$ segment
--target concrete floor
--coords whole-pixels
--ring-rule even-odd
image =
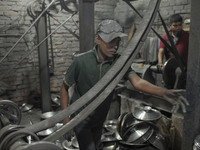
[[[23,125],[27,125],[25,126],[31,125],[31,122],[33,124],[38,122],[41,121],[40,116],[42,113],[40,109],[34,109],[36,108],[32,109],[26,112],[22,112],[22,116],[21,123],[19,124]]]
[[[30,110],[25,112],[22,112],[22,116],[20,125],[29,126],[32,124],[34,124],[40,122],[42,120],[40,116],[41,116],[42,112],[40,108],[34,108]],[[55,141],[54,145],[55,144],[57,145],[63,150],[65,149],[63,147],[62,144],[65,140],[62,136],[59,140]],[[42,140],[45,136],[40,136],[39,138]]]

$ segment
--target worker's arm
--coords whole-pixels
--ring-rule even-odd
[[[158,55],[158,66],[159,64],[162,68],[163,64],[164,52],[164,48],[159,48]]]
[[[145,80],[144,80],[137,75],[136,73],[132,72],[128,74],[130,75],[128,76],[131,83],[136,90],[144,92],[155,95],[159,96],[163,96],[164,92],[165,94],[166,89],[161,87],[156,86]]]
[[[69,100],[68,88],[70,88],[64,83],[63,83],[60,90],[61,102],[61,108],[63,109],[67,108]],[[70,118],[69,120],[69,117],[68,117],[64,119],[63,123],[66,124],[68,121],[69,123]]]
[[[154,95],[160,96],[164,98],[165,100],[169,102],[173,105],[172,112],[175,113],[176,113],[179,108],[181,107],[182,111],[185,112],[186,112],[186,110],[185,105],[189,105],[188,101],[182,96],[182,92],[185,90],[178,90],[168,89],[154,85],[147,81],[140,78],[136,73],[132,72],[130,72],[128,77],[131,83],[134,87],[137,90],[148,93]]]

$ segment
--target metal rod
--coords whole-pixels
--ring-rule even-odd
[[[125,1],[137,14],[142,18],[144,17],[136,10],[138,9],[134,9],[136,8],[129,2],[131,1],[126,0],[122,0]]]
[[[71,30],[65,26],[63,25],[64,28],[70,33],[74,36],[79,40],[81,38]],[[51,15],[49,16],[52,18],[60,24],[61,24],[58,20]],[[73,21],[73,18],[72,19]]]
[[[0,79],[1,79],[11,71],[19,64],[28,56],[39,46],[48,38],[56,31],[62,26],[71,18],[76,14],[76,12],[69,17],[61,24],[57,27],[56,28],[52,33],[48,34],[49,35],[45,38],[38,44],[34,47],[25,55],[24,55],[20,61],[17,61],[19,62],[15,64],[14,67],[13,67],[9,70],[4,73],[1,77]]]
[[[16,46],[27,33],[33,26],[40,18],[47,10],[54,2],[56,0],[52,0],[52,1],[42,12],[35,20],[30,26],[27,30],[18,40],[12,47],[4,56],[0,61],[0,65],[1,64],[3,60],[7,57]]]

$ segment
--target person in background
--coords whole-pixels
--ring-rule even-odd
[[[93,49],[83,53],[75,56],[72,63],[66,72],[60,91],[61,97],[61,104],[63,109],[67,108],[68,104],[70,104],[74,102],[82,96],[96,84],[106,73],[110,69],[120,56],[117,52],[121,39],[127,35],[122,32],[122,28],[116,21],[107,19],[102,21],[99,25],[95,36],[95,40],[96,44]],[[100,147],[103,124],[106,118],[110,105],[113,92],[85,119],[81,122],[73,129],[77,138],[80,150],[94,150],[101,149]],[[132,70],[126,74],[127,76],[133,86],[138,90],[159,96],[163,97],[167,101],[171,103],[174,107],[176,112],[180,106],[185,112],[185,105],[189,105],[187,101],[181,94],[182,90],[169,90],[165,88],[159,87],[148,82],[142,79]],[[74,84],[74,93],[69,101],[68,88]],[[64,124],[68,122],[69,118],[64,119]],[[75,113],[72,117],[81,111],[81,110]]]
[[[179,55],[183,62],[185,66],[186,68],[187,66],[188,53],[189,39],[189,33],[185,31],[182,29],[183,19],[179,14],[173,14],[169,19],[170,24],[170,28],[169,33],[173,40]],[[158,64],[161,68],[163,66],[164,62],[164,60],[168,60],[169,58],[174,57],[172,53],[167,50],[163,42],[161,40],[160,42],[158,54]],[[162,36],[163,39],[169,43],[169,40],[166,34]]]

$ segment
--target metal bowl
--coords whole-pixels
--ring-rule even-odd
[[[106,122],[105,120],[104,127],[107,131],[117,131],[117,120],[107,120]]]
[[[118,147],[118,143],[114,141],[110,141],[108,142],[103,142],[103,150],[116,150]]]
[[[150,125],[144,122],[140,123],[136,124],[138,125],[133,126],[126,131],[126,133],[124,133],[123,140],[129,143],[135,143],[137,142],[134,142],[138,140],[148,132],[150,131],[151,126],[148,126]]]
[[[72,137],[72,146],[75,148],[79,148],[78,142],[76,137]]]
[[[72,142],[67,140],[66,140],[62,142],[62,147],[66,150],[78,150],[78,148],[75,148],[72,146]]]
[[[49,128],[45,130],[43,130],[37,133],[38,136],[47,136],[53,133],[54,131],[55,133],[56,128],[54,127],[50,128]]]
[[[33,106],[32,104],[23,103],[21,107],[20,108],[22,112],[25,112],[30,110],[34,107]]]
[[[161,150],[166,150],[167,149],[166,146],[165,140],[163,136],[157,132],[154,132],[152,136],[150,137],[149,141],[151,144],[152,145],[158,149]]]
[[[150,107],[151,106],[146,106],[142,109],[136,110],[137,111],[133,112],[133,116],[137,119],[145,121],[153,121],[158,119],[162,116],[161,115],[160,111],[157,110]]]
[[[40,118],[44,120],[45,119],[47,119],[55,115],[57,112],[50,111],[48,112],[42,113],[40,116]]]
[[[143,144],[135,144],[123,141],[121,141],[119,142],[120,148],[120,150],[146,150],[148,147],[147,148],[148,144],[147,143]]]
[[[53,94],[52,92],[51,96],[51,100],[56,104],[59,106],[61,105],[61,103],[60,96],[56,94]]]

